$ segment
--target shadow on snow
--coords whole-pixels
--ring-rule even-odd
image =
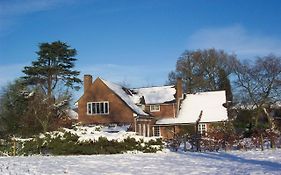
[[[243,164],[249,164],[256,165],[260,166],[269,170],[276,171],[281,171],[281,163],[273,162],[272,161],[260,160],[248,159],[231,154],[223,152],[205,152],[199,153],[201,152],[195,152],[191,154],[190,154],[187,152],[178,152],[181,154],[185,154],[186,156],[190,156],[200,158],[212,159],[217,160],[233,162],[237,162]],[[265,157],[266,159],[266,156]]]

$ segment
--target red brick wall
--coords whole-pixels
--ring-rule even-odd
[[[127,106],[121,99],[98,78],[93,82],[93,83],[87,86],[88,88],[84,90],[84,92],[83,96],[79,99],[78,104],[78,112],[79,116],[78,121],[83,123],[84,124],[102,124],[119,123],[123,123],[132,124],[133,129],[134,127],[134,120],[133,113],[132,109]],[[109,114],[107,115],[87,115],[87,102],[99,102],[101,101],[108,101],[109,103]]]
[[[176,111],[176,104],[174,103],[171,103],[167,104],[161,104],[160,107],[160,111],[154,112],[150,112],[150,105],[146,105],[145,107],[145,111],[149,113],[153,116],[161,118],[166,118],[175,117]]]
[[[161,126],[160,129],[160,133],[163,139],[170,139],[174,138],[174,134],[175,128],[174,126]]]

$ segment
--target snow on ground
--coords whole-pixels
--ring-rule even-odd
[[[151,154],[129,154],[107,155],[79,156],[50,156],[46,157],[42,156],[20,157],[0,157],[0,174],[6,175],[7,174],[19,175],[42,174],[65,174],[74,175],[79,174],[83,175],[96,174],[124,174],[122,175],[137,174],[220,174],[224,175],[231,174],[249,174],[253,175],[268,174],[281,174],[281,149],[276,150],[256,151],[249,151],[245,152],[241,151],[227,152],[215,152],[197,153],[193,152],[181,153],[170,152]]]
[[[146,142],[153,139],[154,140],[160,137],[147,137],[136,135],[136,133],[134,132],[128,132],[129,125],[119,126],[107,126],[97,125],[95,126],[76,126],[75,129],[70,129],[64,128],[65,131],[76,135],[80,137],[79,138],[78,140],[82,142],[85,141],[91,140],[93,141],[97,140],[101,137],[104,137],[108,139],[106,140],[112,141],[110,140],[122,141],[127,138],[135,138],[137,141],[141,139],[145,141]]]

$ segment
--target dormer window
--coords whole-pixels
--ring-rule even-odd
[[[159,112],[160,110],[160,105],[158,104],[153,104],[155,105],[150,105],[150,112]]]

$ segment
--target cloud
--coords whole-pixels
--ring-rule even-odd
[[[272,53],[280,55],[281,53],[281,40],[270,36],[266,36],[261,34],[253,33],[247,30],[241,25],[234,25],[229,27],[219,28],[209,28],[201,29],[194,33],[188,38],[188,42],[187,44],[188,48],[193,49],[202,49],[211,48],[222,49],[230,53],[234,53],[233,52],[242,58],[269,55],[267,54]]]

